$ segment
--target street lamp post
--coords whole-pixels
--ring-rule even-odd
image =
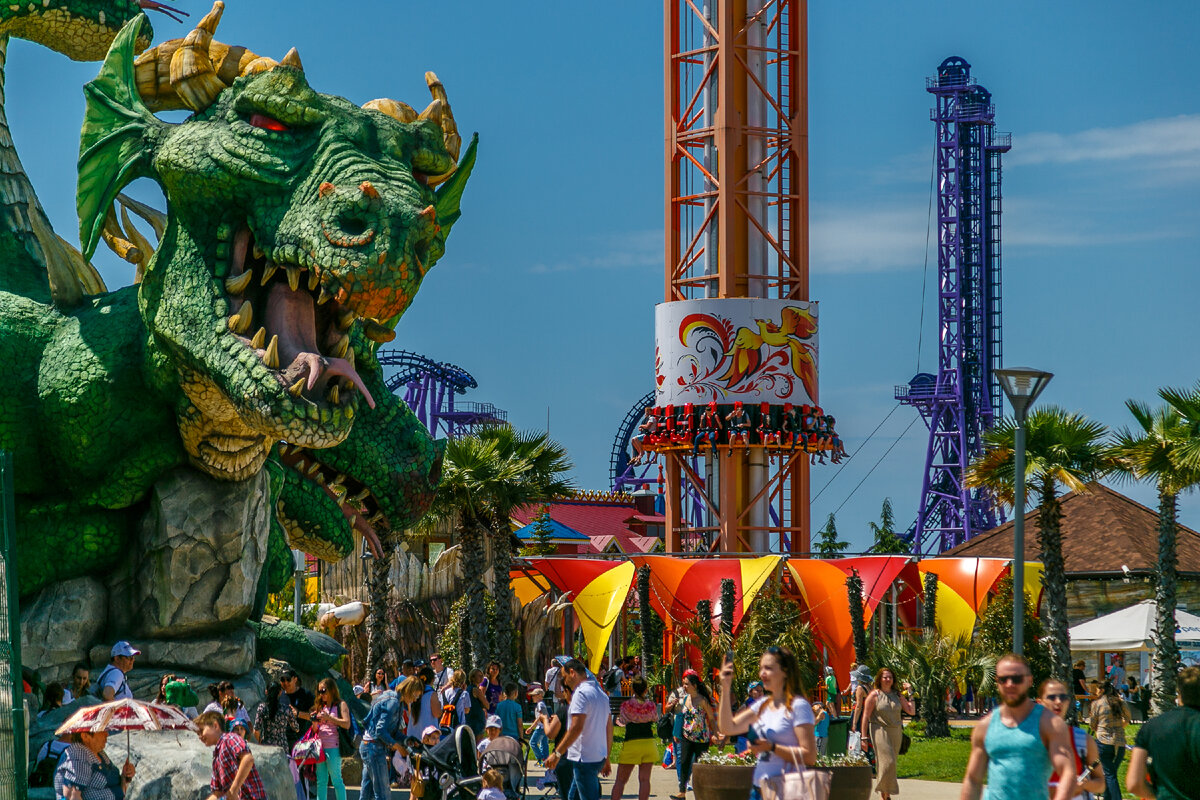
[[[1024,582],[1024,545],[1026,430],[1025,426],[1028,410],[1053,376],[1051,373],[1024,367],[1015,367],[994,371],[1013,408],[1016,425],[1014,441],[1014,557],[1012,569],[1013,587],[1013,653],[1023,654]]]

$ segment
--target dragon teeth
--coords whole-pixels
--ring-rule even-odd
[[[357,315],[351,310],[345,310],[338,315],[337,325],[339,329],[344,331],[349,329],[352,325]]]
[[[317,302],[318,305],[322,305],[328,302],[331,298],[331,297],[323,286],[320,291],[319,296]]]
[[[226,279],[225,286],[227,293],[234,295],[241,295],[248,288],[253,277],[252,273],[248,271],[237,276]]]
[[[315,269],[309,271],[308,285],[307,287],[310,292],[316,290],[319,283],[319,276]]]
[[[295,397],[300,397],[305,384],[305,378],[302,377],[288,388],[288,392]]]
[[[330,386],[328,393],[328,399],[331,404],[336,405],[340,403],[340,394],[338,385],[335,383]]]
[[[255,349],[262,349],[266,342],[266,332],[265,327],[260,327],[251,340],[251,347]]]
[[[265,266],[263,276],[259,284],[265,286],[273,276],[278,268],[276,264],[270,263]]]
[[[266,349],[263,359],[264,365],[271,369],[277,369],[279,365],[278,336],[273,335]]]
[[[333,348],[333,354],[339,358],[345,358],[350,346],[350,337],[344,333]]]
[[[290,265],[285,268],[288,284],[291,291],[295,292],[299,289],[300,269],[298,266]]]
[[[252,306],[248,304],[244,304],[238,312],[228,318],[229,329],[233,332],[239,334],[245,334],[249,329],[252,322]]]
[[[369,494],[369,490],[364,488],[361,492],[351,498],[351,502],[357,505],[361,505],[365,499]]]

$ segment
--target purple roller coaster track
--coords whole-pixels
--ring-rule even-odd
[[[993,371],[1001,365],[1001,155],[1011,148],[1011,135],[995,132],[995,110],[990,93],[970,76],[970,64],[954,55],[941,63],[935,77],[927,79],[927,89],[937,100],[930,119],[935,122],[938,252],[939,361],[937,374],[919,373],[906,385],[896,387],[895,399],[918,410],[929,429],[921,499],[912,538],[913,552],[944,551],[1003,521],[990,495],[965,486],[963,479],[968,464],[982,452],[982,436],[1000,412],[1001,390]]]
[[[402,393],[401,397],[433,435],[455,438],[483,426],[507,424],[507,413],[490,403],[456,402],[455,397],[477,387],[477,382],[467,371],[453,364],[434,361],[416,353],[390,350],[380,352],[378,359],[382,367],[397,370],[385,382],[389,390],[395,393]]]

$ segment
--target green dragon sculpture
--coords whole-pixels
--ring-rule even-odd
[[[349,554],[355,528],[378,553],[379,531],[401,530],[425,512],[439,477],[442,449],[401,401],[386,390],[375,354],[444,250],[475,156],[476,140],[457,163],[459,138],[439,81],[426,74],[435,101],[421,114],[394,100],[373,101],[363,108],[310,88],[295,50],[278,62],[211,40],[224,5],[218,2],[191,34],[134,57],[148,41],[147,22],[137,3],[112,3],[129,11],[97,78],[85,87],[87,106],[82,135],[77,196],[82,255],[51,233],[42,219],[9,226],[17,235],[0,233],[0,356],[12,375],[0,388],[0,448],[14,453],[22,595],[72,576],[101,573],[120,558],[152,485],[167,471],[186,463],[219,480],[242,480],[268,468],[276,511],[261,591],[278,589],[291,570],[287,543],[329,560]],[[167,197],[168,212],[152,256],[144,241],[124,248],[142,258],[141,282],[110,292],[94,292],[98,279],[87,263],[101,239],[122,243],[113,208],[123,187],[140,176],[158,181]],[[185,107],[195,111],[183,124],[167,124],[152,112]],[[111,10],[94,16],[100,24],[124,21]]]

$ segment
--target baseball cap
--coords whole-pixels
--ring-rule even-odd
[[[424,728],[422,732],[422,739],[432,734],[440,733],[440,729],[438,726],[430,725]]]
[[[502,728],[503,726],[501,718],[497,715],[489,715],[486,720],[485,728]]]
[[[142,654],[140,650],[135,649],[128,641],[122,640],[114,644],[110,653],[110,657],[126,656],[127,657],[134,657]]]

